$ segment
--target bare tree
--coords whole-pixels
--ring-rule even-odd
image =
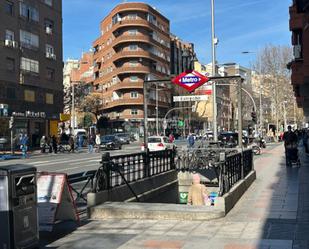
[[[262,88],[265,96],[270,98],[273,111],[272,112],[272,122],[275,122],[277,127],[277,131],[284,118],[284,110],[286,107],[286,113],[293,112],[295,100],[292,89],[290,77],[290,73],[286,66],[288,62],[292,60],[292,51],[290,47],[285,46],[281,46],[267,45],[262,49],[258,52],[256,59],[253,63],[253,67],[256,72],[262,77]]]

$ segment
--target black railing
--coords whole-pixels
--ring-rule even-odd
[[[226,193],[229,192],[232,187],[239,181],[247,176],[253,169],[253,153],[251,149],[249,150],[245,150],[236,154],[231,155],[227,156],[225,161],[223,162],[221,167],[220,182],[220,191],[219,191],[221,196]]]
[[[93,192],[96,192],[113,188],[114,187],[126,184],[128,185],[132,192],[136,197],[138,199],[134,192],[131,188],[129,184],[136,181],[162,173],[175,169],[175,162],[174,164],[175,152],[172,150],[166,150],[164,151],[149,152],[147,153],[145,152],[127,155],[110,156],[109,153],[103,154],[101,163],[103,164],[96,173],[94,183]]]

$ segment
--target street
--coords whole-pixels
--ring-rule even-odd
[[[101,155],[103,151],[99,153],[88,153],[87,148],[83,148],[81,152],[70,153],[44,154],[32,155],[27,159],[18,159],[1,161],[0,166],[16,164],[23,164],[30,165],[36,167],[38,171],[58,172],[70,174],[77,173],[89,170],[97,169],[100,165]],[[137,153],[141,151],[139,143],[133,143],[135,144],[124,145],[122,150],[107,151],[112,155],[119,155]]]

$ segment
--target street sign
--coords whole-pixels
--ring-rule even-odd
[[[165,119],[163,122],[163,128],[166,129],[167,129],[167,121]]]
[[[209,81],[209,78],[203,75],[198,72],[191,70],[182,73],[173,79],[172,80],[173,83],[176,84],[190,92],[191,92],[202,85],[208,81]]]
[[[181,102],[198,101],[204,101],[208,100],[208,96],[204,95],[190,95],[186,96],[173,96],[173,101],[176,102]]]
[[[178,127],[183,127],[184,125],[184,121],[180,120],[178,122]]]

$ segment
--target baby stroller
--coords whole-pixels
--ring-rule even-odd
[[[287,145],[285,148],[286,162],[286,166],[289,167],[293,167],[291,166],[295,165],[299,167],[300,167],[300,160],[298,155],[298,151],[297,144],[295,145]]]

